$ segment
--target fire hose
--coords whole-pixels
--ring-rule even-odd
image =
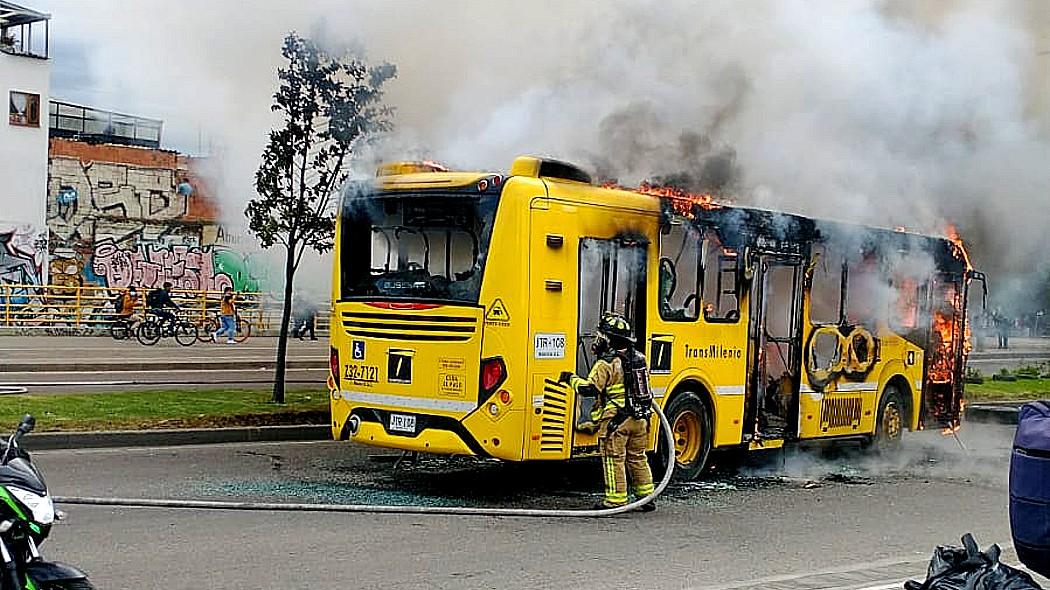
[[[59,504],[109,506],[145,508],[177,508],[223,510],[317,512],[340,513],[440,514],[451,515],[534,517],[577,517],[590,518],[611,516],[637,509],[656,499],[668,487],[674,471],[674,437],[672,429],[660,407],[654,402],[653,407],[659,418],[661,429],[667,443],[666,469],[661,480],[652,494],[621,506],[599,509],[574,510],[570,509],[482,508],[472,507],[356,504],[286,503],[215,501],[167,499],[150,499],[83,497],[55,497],[54,501]]]

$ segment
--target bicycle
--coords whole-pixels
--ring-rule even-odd
[[[219,314],[214,314],[203,321],[202,332],[199,332],[197,337],[200,342],[207,342],[211,341],[211,337],[215,332],[219,330],[221,323],[219,318]],[[242,343],[250,337],[251,333],[251,323],[237,314],[236,323],[236,332],[233,340],[238,343]]]
[[[117,341],[128,339],[135,335],[140,322],[140,320],[134,316],[114,316],[109,326],[109,332],[112,338]]]
[[[147,316],[139,325],[136,331],[136,337],[141,344],[148,346],[154,345],[163,337],[168,336],[172,337],[182,346],[191,346],[199,339],[199,329],[193,324],[187,320],[165,321],[153,312],[147,312]]]

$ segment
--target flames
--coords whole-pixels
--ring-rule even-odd
[[[966,265],[967,271],[974,269],[964,243],[958,231],[958,229],[953,223],[948,223],[946,230],[946,238],[952,243],[954,252],[956,257],[964,261]]]
[[[692,217],[693,207],[697,206],[703,209],[716,209],[722,206],[715,202],[712,193],[693,193],[674,186],[662,185],[656,185],[644,180],[635,188],[627,188],[614,183],[606,184],[602,187],[630,191],[665,199],[677,214],[687,217]]]

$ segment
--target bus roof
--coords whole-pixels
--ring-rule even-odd
[[[830,220],[823,220],[790,213],[732,205],[712,204],[706,201],[693,204],[690,210],[684,211],[670,199],[617,187],[601,187],[593,184],[589,175],[572,164],[530,156],[522,156],[514,160],[509,176],[535,177],[555,187],[555,195],[584,200],[599,197],[607,204],[619,205],[649,212],[662,212],[665,219],[680,218],[690,220],[694,225],[720,229],[732,228],[736,231],[722,232],[729,247],[742,247],[756,238],[781,242],[825,242],[845,239],[882,248],[893,248],[904,251],[920,249],[930,252],[943,270],[960,273],[968,268],[960,245],[946,238]],[[489,172],[453,172],[434,162],[395,162],[381,165],[377,172],[376,185],[380,190],[462,189],[476,186],[484,180],[492,188],[503,180],[501,174]]]

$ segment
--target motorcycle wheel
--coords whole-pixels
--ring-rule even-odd
[[[183,346],[190,346],[196,342],[199,336],[198,330],[196,326],[189,322],[184,321],[178,323],[175,328],[175,332],[174,336],[176,341]]]
[[[136,333],[136,337],[140,343],[147,346],[151,346],[157,343],[160,339],[162,335],[160,326],[156,323],[151,321],[146,321],[141,323]]]
[[[83,579],[51,582],[38,586],[42,590],[95,590],[95,587],[85,578]]]

